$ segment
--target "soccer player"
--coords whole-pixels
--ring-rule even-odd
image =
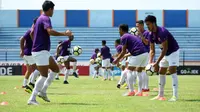
[[[26,88],[26,91],[30,93],[34,87],[34,84],[37,77],[39,75],[39,71],[36,69],[36,65],[31,53],[32,47],[32,43],[33,45],[31,34],[32,28],[33,28],[35,23],[36,23],[37,18],[35,18],[34,21],[33,25],[32,25],[31,29],[28,30],[25,34],[25,35],[20,38],[20,49],[21,49],[20,53],[20,57],[24,59],[26,65],[27,71],[26,69],[25,77],[23,82],[23,86],[21,87]],[[31,76],[30,81],[29,85],[31,85],[29,86],[31,87],[27,86],[28,81],[30,74]],[[30,92],[29,90],[30,88]]]
[[[142,77],[141,75],[142,69],[140,68],[147,64],[147,58],[148,54],[146,49],[143,43],[142,44],[142,40],[137,37],[133,35],[128,33],[129,28],[128,25],[124,24],[121,24],[119,27],[119,31],[121,38],[121,44],[123,45],[121,53],[119,55],[113,63],[115,64],[119,63],[119,62],[123,57],[126,53],[126,50],[128,50],[128,52],[132,55],[129,58],[128,70],[127,75],[127,80],[129,91],[125,96],[134,96],[134,95],[138,96],[142,96]],[[139,83],[138,87],[138,91],[136,94],[134,91],[133,84],[135,73],[138,77],[138,83]]]
[[[111,72],[110,67],[111,67],[110,60],[111,56],[110,49],[107,45],[106,47],[106,40],[102,40],[102,45],[103,47],[101,49],[102,63],[102,68],[103,72],[104,80],[108,80],[107,79],[111,80],[110,76]]]
[[[123,85],[123,83],[124,83],[126,79],[126,74],[127,76],[125,69],[126,65],[126,61],[124,58],[121,62],[121,65],[118,64],[118,68],[120,65],[121,71],[121,76],[119,81],[117,85],[117,89],[118,88],[122,87],[120,86]],[[113,56],[116,57],[121,53],[122,49],[123,46],[120,44],[120,39],[116,39],[118,40],[115,40],[115,47],[117,52],[118,53]]]
[[[178,97],[178,83],[177,70],[177,66],[179,66],[179,46],[177,42],[174,38],[173,36],[166,28],[157,26],[156,16],[149,15],[145,18],[145,22],[150,32],[149,36],[150,46],[150,58],[149,63],[153,63],[153,58],[155,55],[155,43],[160,45],[161,50],[162,50],[160,55],[157,60],[153,65],[156,72],[160,71],[159,72],[159,91],[158,96],[152,99],[153,100],[157,99],[160,100],[166,100],[164,97],[164,88],[166,81],[166,75],[167,69],[169,66],[169,71],[172,76],[172,81],[173,95],[171,99],[168,101],[176,101]],[[160,70],[159,68],[160,65]]]
[[[52,56],[51,57],[49,52],[50,50],[50,35],[55,36],[71,36],[73,35],[71,31],[68,30],[64,32],[58,32],[52,29],[51,21],[49,17],[51,17],[53,16],[54,8],[55,4],[51,1],[45,1],[42,6],[44,13],[45,14],[40,15],[38,18],[34,27],[34,32],[33,30],[34,37],[33,41],[32,54],[36,63],[38,69],[41,75],[40,76],[36,82],[34,89],[31,96],[28,101],[28,105],[38,105],[38,101],[37,103],[36,98],[37,95],[47,102],[51,102],[50,101],[47,96],[46,92],[49,85],[50,85],[54,78],[57,73],[59,73],[59,68]],[[49,74],[48,73],[48,69],[50,69],[51,70]]]
[[[71,41],[73,41],[74,37],[75,36],[70,36],[68,40],[64,41],[60,44],[59,45],[57,48],[57,54],[60,54],[58,55],[64,57],[64,64],[66,68],[64,75],[65,75],[64,78],[64,82],[62,83],[67,84],[69,84],[67,80],[70,72],[70,62],[73,62],[73,74],[77,79],[78,77],[78,76],[76,72],[77,60],[74,58],[69,55],[71,55],[70,51],[71,45]]]
[[[62,49],[58,46],[64,41],[59,41],[57,46],[56,50],[59,50]],[[55,56],[55,58],[56,62],[59,55],[56,53],[60,51],[56,51]],[[59,80],[59,77],[60,73],[59,73],[55,76],[55,80]],[[62,69],[62,64],[57,63],[59,67],[61,73]]]
[[[141,39],[147,50],[149,53],[149,51],[150,47],[149,49],[150,44],[149,46],[148,36],[149,32],[144,29],[144,21],[142,20],[138,20],[140,21],[136,21],[136,27],[138,31],[138,35]],[[148,88],[149,79],[148,75],[146,73],[145,69],[146,65],[142,67],[143,71],[142,69],[142,83],[143,81],[142,86],[142,91],[145,92],[149,92],[149,86]]]
[[[95,78],[99,76],[99,66],[95,61],[93,65],[94,69],[94,73],[93,78]],[[97,56],[98,58],[97,54],[99,53],[99,49],[97,48],[96,48],[93,54],[90,59],[96,60]]]

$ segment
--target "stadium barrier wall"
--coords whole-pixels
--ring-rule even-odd
[[[9,75],[7,76],[12,75],[24,75],[26,71],[26,66],[22,63],[24,62],[0,62],[0,76]],[[80,76],[89,76],[89,64],[86,62],[78,62],[77,65],[77,71]]]
[[[55,10],[54,15],[51,19],[52,21],[53,27],[118,27],[120,23],[125,23],[130,25],[131,27],[135,25],[135,21],[142,19],[144,20],[147,15],[155,15],[157,18],[157,22],[159,26],[172,27],[200,27],[200,10]],[[39,16],[42,12],[41,10],[0,10],[0,27],[31,27],[32,22],[35,17]]]

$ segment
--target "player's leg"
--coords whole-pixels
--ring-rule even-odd
[[[115,76],[114,71],[114,67],[111,63],[111,73],[112,79],[113,81]]]
[[[69,74],[70,70],[70,62],[69,61],[65,61],[64,64],[66,68],[64,75],[64,80],[63,84],[69,84],[68,80],[67,82]]]
[[[30,77],[29,83],[26,87],[25,91],[29,93],[32,93],[33,88],[35,87],[35,83],[36,79],[40,74],[39,71],[35,68],[37,68],[36,64],[32,64],[31,66],[30,64],[31,70],[32,71],[33,71],[31,74],[31,79]]]
[[[161,61],[159,65],[160,66],[159,73],[159,85],[158,96],[155,97],[150,100],[166,100],[166,98],[164,96],[164,89],[166,82],[166,74],[168,66],[169,65],[167,59],[166,61],[166,57],[164,57]]]
[[[77,64],[77,60],[74,58],[70,56],[69,56],[68,60],[69,62],[73,62],[73,74],[77,79],[79,77],[77,73],[76,74]]]
[[[138,93],[137,91],[136,96],[142,96],[142,87],[143,83],[142,78],[142,67],[137,67],[136,70],[136,72],[135,72],[138,78]]]
[[[107,68],[107,62],[105,58],[103,61],[102,59],[102,71],[104,79],[105,80],[107,80],[107,71],[106,66]]]
[[[172,81],[173,95],[171,99],[168,101],[176,101],[178,98],[178,83],[177,70],[177,66],[179,66],[179,51],[177,51],[171,54],[171,55],[167,57],[167,59],[169,62],[169,71],[172,77]]]
[[[111,76],[112,72],[111,74],[112,70],[111,72],[111,66],[110,59],[106,59],[106,65],[107,75],[107,79],[111,81]]]
[[[95,63],[94,68],[94,69],[93,78],[99,77],[98,76],[98,67]]]
[[[32,72],[31,67],[29,64],[26,64],[26,70],[27,68],[23,82],[22,88],[25,88],[28,82],[29,76],[30,76]]]
[[[36,62],[38,71],[39,71],[41,75],[40,76],[37,81],[36,80],[35,86],[33,90],[32,94],[28,101],[28,104],[31,105],[38,105],[38,102],[36,101],[36,97],[38,93],[39,92],[40,92],[48,76],[49,62],[50,53],[47,51],[41,51],[39,52],[32,52],[32,54]]]
[[[117,85],[117,88],[120,88],[121,86],[121,84],[122,86],[125,81],[126,75],[127,75],[125,70],[125,66],[122,65],[121,68],[121,74],[120,79]]]

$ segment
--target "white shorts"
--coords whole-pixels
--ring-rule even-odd
[[[148,57],[148,53],[144,53],[136,56],[130,56],[128,60],[128,64],[129,62],[128,66],[137,67],[145,67],[146,66],[148,62],[148,58],[146,57]]]
[[[126,59],[123,59],[121,62],[122,67],[123,66],[126,66]]]
[[[23,59],[24,59],[26,65],[29,64],[27,65],[31,65],[35,64],[35,60],[34,60],[33,56],[30,56],[24,55]]]
[[[164,56],[164,58],[160,61],[159,66],[162,67],[176,66],[179,66],[179,50],[176,51],[172,53],[168,56]]]
[[[49,65],[49,59],[51,55],[50,55],[49,51],[43,50],[42,51],[36,52],[32,52],[32,55],[35,61],[37,66],[42,66]]]
[[[102,67],[110,67],[111,66],[109,57],[108,59],[106,59],[102,60]]]

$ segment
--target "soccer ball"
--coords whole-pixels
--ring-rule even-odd
[[[95,60],[94,59],[90,59],[90,64],[94,64]]]
[[[75,56],[80,56],[78,55],[82,54],[82,48],[79,46],[74,46],[72,50],[72,51]]]
[[[102,60],[101,58],[96,58],[95,61],[97,64],[101,64]]]
[[[57,59],[58,64],[63,64],[64,62],[65,61],[63,56],[59,56]]]
[[[147,74],[147,75],[152,76],[157,73],[154,72],[154,69],[153,64],[148,64],[145,69]]]
[[[133,35],[137,36],[138,35],[138,31],[137,28],[134,27],[130,29],[130,33]]]

